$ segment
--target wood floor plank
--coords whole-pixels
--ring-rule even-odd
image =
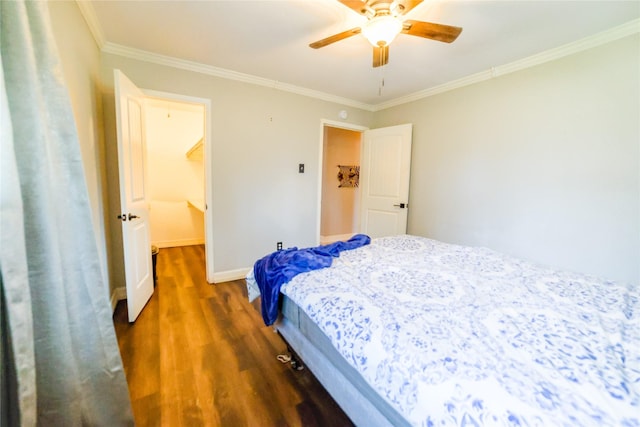
[[[160,353],[161,379],[160,397],[161,401],[161,418],[163,426],[184,426],[185,410],[184,401],[194,399],[196,394],[191,380],[193,376],[190,363],[184,363],[184,356],[189,350],[189,345],[186,325],[182,321],[182,313],[178,296],[179,288],[174,277],[164,283],[168,292],[158,293],[161,304],[160,327],[160,344],[158,349]]]
[[[348,427],[354,425],[308,370],[296,371],[276,360],[277,354],[285,352],[287,346],[273,330],[263,324],[258,304],[248,302],[245,281],[241,280],[212,285],[206,283],[204,246],[198,245],[176,248],[161,248],[157,258],[157,279],[155,292],[135,323],[129,325],[126,315],[126,301],[119,302],[114,315],[114,323],[127,378],[135,418],[137,426],[232,426],[343,426]]]
[[[146,347],[159,347],[159,334],[157,321],[159,314],[158,299],[150,301],[139,316],[139,320],[136,328],[128,328],[128,321],[126,305],[122,305],[121,321],[115,323],[116,331],[123,339],[119,339],[120,354],[130,354],[130,363],[124,366],[128,378],[137,385],[135,389],[130,390],[131,398],[135,400],[157,392],[160,387],[160,360],[158,352],[145,351]],[[145,341],[145,346],[141,348],[137,343]],[[129,333],[124,333],[125,329]]]

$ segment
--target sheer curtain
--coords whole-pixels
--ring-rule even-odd
[[[1,50],[0,115],[1,156],[0,163],[0,283],[2,292],[1,311],[1,425],[73,426],[77,425],[116,426],[133,424],[127,387],[111,317],[111,310],[106,288],[101,275],[78,139],[70,103],[50,26],[47,3],[42,1],[0,1],[0,46]]]

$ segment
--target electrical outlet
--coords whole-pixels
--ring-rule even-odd
[[[283,247],[282,242],[277,242],[277,250],[279,251],[283,249]]]

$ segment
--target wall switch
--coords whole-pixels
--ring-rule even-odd
[[[300,165],[299,163],[299,173],[304,173],[305,171],[305,165],[301,163]]]
[[[283,249],[283,247],[282,242],[277,242],[277,250],[279,251]]]

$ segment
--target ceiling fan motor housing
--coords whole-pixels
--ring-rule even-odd
[[[367,0],[359,12],[369,19],[379,16],[385,16],[387,15],[395,17],[401,16],[404,13],[405,7],[403,3],[399,1],[371,0]]]
[[[367,18],[367,22],[361,27],[353,28],[317,41],[310,44],[311,48],[317,49],[358,34],[362,33],[373,46],[373,67],[379,67],[387,64],[389,57],[389,45],[399,33],[450,43],[456,39],[462,30],[462,28],[439,24],[408,19],[402,20],[401,18],[424,0],[337,0],[342,4]]]
[[[382,15],[380,16],[376,16],[367,22],[362,28],[362,33],[373,46],[388,46],[401,31],[403,27],[400,20],[389,15]]]

